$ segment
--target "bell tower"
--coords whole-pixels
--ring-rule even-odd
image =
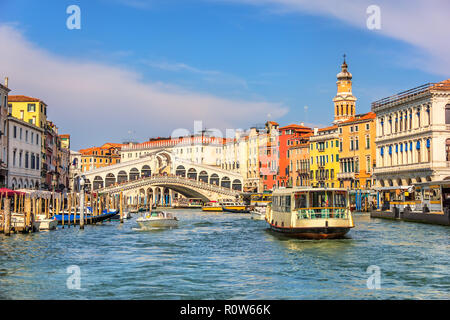
[[[343,54],[344,60],[341,66],[341,72],[337,74],[337,94],[333,100],[334,104],[334,124],[347,120],[355,115],[355,104],[357,99],[353,96],[352,91],[352,74],[348,70],[348,66],[345,60],[346,56],[347,55]]]

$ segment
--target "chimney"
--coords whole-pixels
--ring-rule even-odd
[[[303,126],[304,126],[304,122],[301,122],[300,125]]]
[[[317,135],[318,133],[318,127],[315,127],[314,130],[314,135]]]
[[[5,77],[5,87],[9,88],[8,87],[8,77]]]

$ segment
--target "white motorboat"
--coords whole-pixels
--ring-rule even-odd
[[[178,227],[179,220],[170,213],[159,211],[154,211],[147,213],[143,216],[135,220],[142,228],[171,228]]]
[[[266,206],[257,206],[250,212],[251,214],[251,219],[256,220],[265,220],[266,208]]]
[[[45,215],[37,215],[33,225],[36,231],[47,230],[54,230],[56,229],[58,224],[58,220],[54,217],[52,218],[48,218],[47,219]]]

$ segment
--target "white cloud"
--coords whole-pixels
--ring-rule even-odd
[[[9,85],[12,90],[11,94],[22,94],[40,98],[49,105],[49,118],[54,121],[60,129],[60,133],[71,133],[75,148],[101,144],[106,141],[120,141],[126,137],[129,130],[136,132],[138,140],[142,140],[155,135],[169,135],[176,127],[184,127],[193,132],[193,121],[202,120],[205,126],[219,128],[245,127],[256,121],[264,121],[265,115],[269,112],[276,118],[283,116],[289,110],[283,104],[264,101],[252,101],[224,98],[205,93],[189,91],[177,86],[165,83],[149,83],[144,81],[139,73],[93,61],[78,61],[53,54],[28,41],[16,28],[0,24],[0,42],[8,45],[0,51],[0,68],[2,75],[10,77]]]
[[[411,57],[406,57],[403,63],[415,68],[435,73],[447,77],[450,72],[450,43],[449,39],[450,21],[449,15],[450,9],[450,1],[446,0],[356,0],[341,0],[337,1],[323,0],[218,0],[220,1],[265,6],[278,13],[293,12],[300,12],[334,17],[356,27],[367,28],[366,21],[369,15],[365,12],[370,5],[378,5],[381,10],[381,30],[367,30],[367,32],[375,32],[410,44],[418,48],[418,52],[411,53]],[[419,58],[420,63],[416,63]]]

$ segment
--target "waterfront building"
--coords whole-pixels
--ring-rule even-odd
[[[292,124],[279,128],[280,133],[279,138],[279,169],[278,174],[276,178],[278,187],[292,186],[292,176],[290,176],[292,165],[289,158],[290,154],[289,149],[301,140],[304,135],[308,135],[312,133],[312,129],[303,125]]]
[[[70,157],[70,149],[65,147],[68,145],[61,139],[62,134],[57,137],[57,172],[56,172],[58,181],[57,183],[60,191],[69,188],[69,179]]]
[[[229,170],[238,173],[242,176],[244,181],[243,190],[246,192],[258,192],[260,185],[260,172],[259,149],[265,138],[266,130],[264,126],[254,126],[246,131],[239,130],[235,132],[235,137],[233,138],[226,139],[223,146],[222,169]]]
[[[5,84],[0,84],[0,187],[5,187],[7,184],[8,169],[7,162],[7,151],[8,141],[7,128],[8,106],[8,97],[10,90],[8,87],[8,78],[5,78]]]
[[[376,137],[375,113],[370,112],[364,114],[356,115],[345,121],[338,123],[339,139],[339,172],[336,174],[339,181],[339,187],[355,189],[361,188],[365,189],[369,189],[373,186],[372,176],[376,161],[375,135]]]
[[[100,147],[93,147],[79,150],[80,155],[81,154],[79,162],[80,170],[84,172],[103,167],[115,164],[121,162],[121,156],[120,154],[121,148],[125,145],[117,143],[108,143],[110,142],[104,144]]]
[[[289,148],[287,153],[289,165],[289,177],[288,186],[310,186],[310,137],[314,134],[309,133],[300,136],[300,137],[292,140],[292,144]]]
[[[224,138],[213,137],[210,133],[205,130],[198,134],[180,137],[162,137],[152,138],[145,142],[141,143],[130,143],[122,147],[120,151],[121,162],[132,161],[147,156],[152,153],[164,150],[172,151],[178,159],[182,159],[200,164],[202,164],[220,167],[222,155],[221,153],[224,142]]]
[[[67,149],[70,150],[70,135],[68,134],[61,134],[59,136],[61,143],[61,148]]]
[[[268,191],[272,190],[277,186],[276,181],[279,170],[279,123],[272,121],[268,121],[266,124],[266,133],[262,136],[261,141],[259,148],[260,176],[260,190],[264,191]]]
[[[11,108],[11,113],[13,117],[17,118],[35,125],[39,127],[44,129],[47,121],[47,106],[44,101],[40,99],[22,95],[10,95],[8,101]]]
[[[390,186],[404,186],[422,182],[450,179],[450,79],[437,83],[429,83],[374,102],[372,104],[372,111],[376,113],[376,166],[374,173],[379,187]]]
[[[13,189],[39,189],[41,182],[41,163],[42,137],[44,130],[28,122],[9,116],[7,119],[8,155],[8,180],[7,187]]]
[[[69,151],[70,156],[69,175],[69,188],[71,191],[75,191],[79,190],[79,182],[77,178],[81,176],[81,158],[82,154],[79,152],[72,150]]]
[[[337,179],[337,174],[339,171],[339,140],[338,125],[332,126],[320,129],[314,127],[314,133],[310,138],[310,180],[311,186],[324,187],[339,187],[339,182]]]

